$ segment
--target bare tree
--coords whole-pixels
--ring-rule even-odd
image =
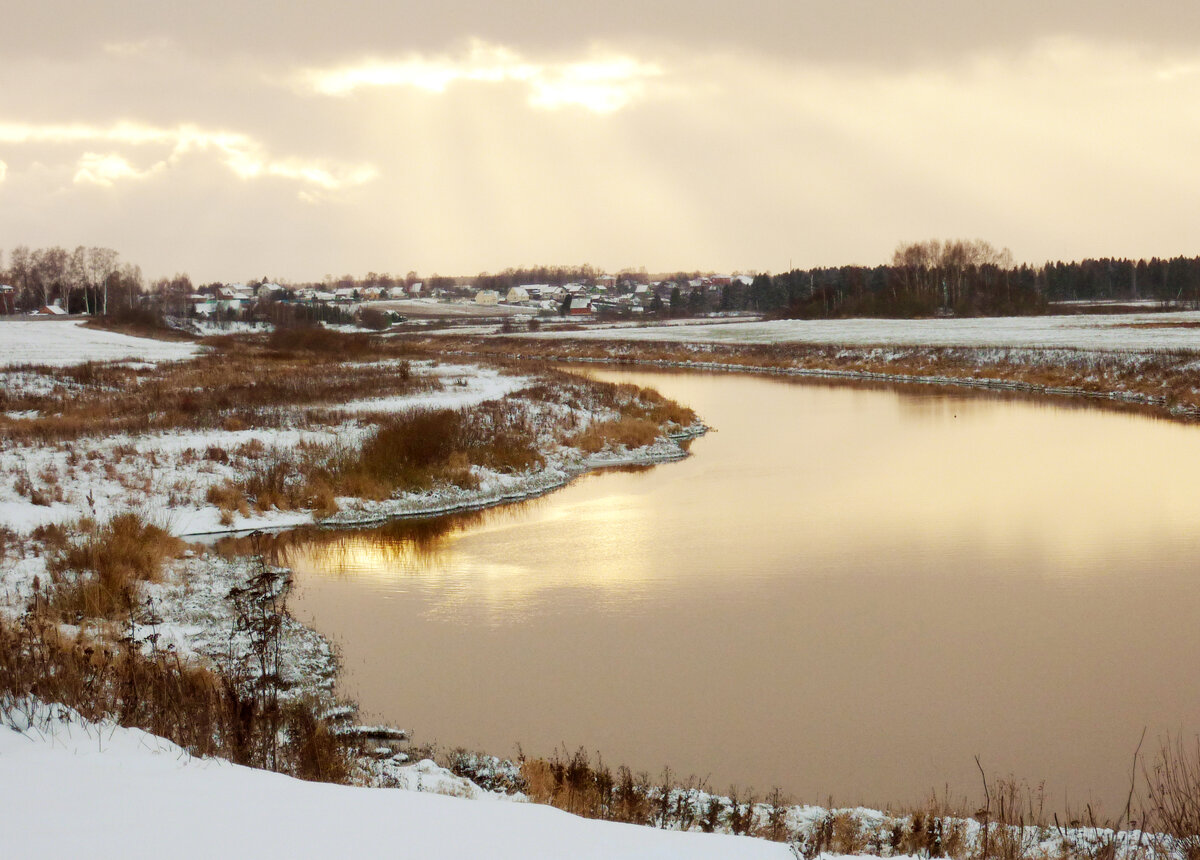
[[[92,309],[90,299],[92,285],[89,278],[87,249],[83,246],[77,246],[71,254],[68,264],[68,273],[69,291],[78,288],[83,291],[85,313],[92,314]]]
[[[52,295],[57,287],[66,311],[70,296],[63,295],[63,290],[67,288],[67,279],[69,256],[65,249],[57,247],[34,250],[32,257],[32,270],[35,281],[42,294],[43,304],[48,305],[52,302]]]
[[[102,288],[101,313],[107,316],[107,299],[109,278],[118,268],[119,255],[116,251],[108,248],[92,247],[87,254],[87,263],[89,279],[96,288]]]

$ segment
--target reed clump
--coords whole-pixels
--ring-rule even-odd
[[[660,433],[659,425],[647,418],[623,417],[617,419],[595,422],[569,440],[570,444],[587,453],[595,453],[612,446],[623,446],[627,448],[637,448],[652,444],[658,437]]]
[[[67,618],[111,618],[127,608],[134,602],[133,590],[138,582],[158,579],[164,561],[182,551],[183,543],[158,526],[146,522],[136,513],[122,513],[102,525],[86,520],[78,524],[74,535],[49,557],[48,570],[54,589],[50,606]]]
[[[196,756],[218,756],[247,766],[266,767],[306,779],[348,784],[353,774],[351,753],[333,734],[316,701],[304,699],[288,701],[272,713],[261,697],[246,693],[245,684],[218,667],[197,664],[180,656],[175,650],[158,647],[156,639],[142,643],[129,638],[119,641],[77,628],[65,635],[46,613],[34,611],[16,622],[0,619],[0,720],[13,711],[30,712],[40,702],[65,704],[90,721],[112,720],[123,726],[139,728],[172,741]]]

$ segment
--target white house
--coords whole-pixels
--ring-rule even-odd
[[[518,286],[514,286],[507,292],[505,302],[511,304],[515,304],[530,301],[530,292],[523,287]]]
[[[474,300],[476,304],[483,305],[495,305],[499,303],[499,295],[497,291],[493,290],[483,290],[476,293]]]

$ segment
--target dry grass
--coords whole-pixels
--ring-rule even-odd
[[[1191,745],[1186,745],[1181,737],[1167,737],[1161,741],[1156,762],[1144,775],[1147,784],[1148,824],[1169,836],[1175,848],[1188,860],[1200,859],[1200,737]]]
[[[649,420],[640,418],[623,417],[618,419],[593,423],[587,429],[569,439],[569,444],[589,453],[595,453],[611,446],[621,445],[630,448],[636,448],[652,444],[660,434],[659,425]]]
[[[164,561],[181,551],[183,543],[159,527],[147,523],[134,513],[116,515],[103,527],[87,520],[79,525],[78,532],[51,555],[48,566],[53,588],[50,594],[50,606],[66,620],[82,618],[110,618],[129,609],[134,603],[133,590],[137,582],[157,579]]]
[[[255,699],[240,695],[233,680],[219,671],[185,661],[172,652],[152,648],[147,654],[136,643],[118,643],[84,633],[64,635],[44,615],[34,612],[16,624],[0,620],[0,712],[27,708],[33,697],[70,706],[91,721],[111,719],[124,726],[137,727],[175,742],[195,755],[223,757],[244,765],[265,766],[262,727],[269,718]],[[285,738],[275,769],[306,779],[347,783],[351,774],[350,757],[317,714],[315,702],[299,701],[286,704],[276,720]]]
[[[403,346],[377,345],[365,335],[346,335],[323,329],[278,331],[266,339],[229,336],[205,341],[216,350],[188,361],[144,369],[88,364],[70,368],[39,368],[31,369],[56,385],[50,393],[0,396],[0,406],[6,411],[38,411],[39,417],[16,421],[0,415],[0,431],[15,442],[50,442],[125,432],[130,434],[177,429],[242,429],[253,426],[270,427],[316,419],[297,411],[297,407],[333,405],[352,399],[388,396],[427,389],[432,383],[411,375]],[[345,359],[400,359],[398,366],[369,361],[352,362]]]

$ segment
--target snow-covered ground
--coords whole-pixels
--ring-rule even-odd
[[[0,719],[0,843],[5,857],[159,858],[276,857],[325,859],[341,857],[508,858],[792,858],[786,845],[742,837],[669,831],[583,819],[546,806],[446,796],[459,793],[454,777],[426,761],[406,768],[415,790],[360,788],[314,783],[218,761],[195,759],[174,744],[139,730],[86,722],[68,709],[32,705],[30,714],[17,710]]]
[[[749,322],[698,323],[636,327],[600,326],[571,331],[523,333],[523,337],[676,342],[707,342],[727,344],[802,343],[806,344],[992,347],[1070,348],[1092,350],[1200,350],[1200,311],[1114,315],[1084,315],[927,319],[782,320]],[[1177,327],[1182,322],[1196,327]]]
[[[108,361],[129,360],[143,362],[155,362],[185,359],[195,355],[203,348],[191,343],[156,340],[85,327],[78,321],[6,321],[0,321],[0,367],[27,365],[65,366],[91,361]]]
[[[460,409],[503,397],[529,384],[533,380],[477,365],[411,363],[412,375],[428,377],[435,387],[404,395],[297,409],[296,427],[166,432],[81,438],[57,444],[0,444],[0,525],[23,535],[42,524],[71,522],[87,515],[102,521],[120,511],[135,510],[148,520],[180,536],[304,525],[315,521],[311,510],[273,510],[225,514],[205,498],[209,488],[240,479],[256,463],[290,458],[303,448],[359,446],[374,428],[358,415],[419,409]],[[629,462],[657,462],[684,456],[678,444],[662,440],[637,452],[607,451],[588,456],[553,442],[548,433],[544,441],[545,468],[532,473],[510,474],[474,467],[479,486],[472,491],[449,486],[377,502],[340,498],[341,511],[328,521],[344,525],[376,521],[398,515],[426,514],[487,505],[546,492],[593,468]],[[578,426],[617,416],[539,403],[525,404],[533,417],[565,417]],[[21,371],[0,376],[11,385],[39,386],[43,378]],[[336,413],[342,420],[305,425],[304,413]]]

